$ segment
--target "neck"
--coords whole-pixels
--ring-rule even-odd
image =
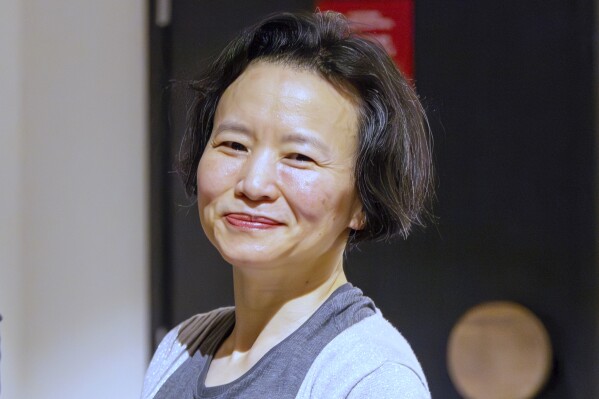
[[[263,346],[273,346],[294,331],[317,310],[320,305],[340,286],[347,282],[343,267],[342,256],[338,261],[325,270],[321,267],[303,276],[296,275],[291,271],[303,269],[288,267],[283,270],[250,270],[234,267],[234,288],[236,311],[236,324],[231,334],[221,349],[221,354],[229,354],[235,352],[246,352],[256,345]],[[321,273],[314,273],[319,269]]]

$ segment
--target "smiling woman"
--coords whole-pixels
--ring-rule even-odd
[[[272,269],[284,275],[297,274],[298,279],[319,285],[323,282],[311,282],[317,270],[326,269],[328,274],[341,265],[328,265],[333,260],[340,260],[348,238],[349,229],[359,230],[363,219],[361,206],[358,200],[352,173],[357,143],[357,111],[351,100],[338,92],[332,85],[312,71],[266,62],[257,62],[250,65],[238,79],[226,89],[217,107],[214,122],[214,133],[205,149],[198,168],[198,199],[201,221],[207,235],[226,261],[237,266]]]
[[[235,307],[198,315],[174,328],[162,341],[149,368],[144,385],[143,398],[361,398],[430,398],[424,374],[409,345],[366,296],[347,281],[343,268],[343,254],[349,243],[408,235],[412,224],[420,224],[424,205],[431,193],[431,155],[425,116],[415,93],[379,45],[352,34],[342,16],[332,13],[274,15],[252,27],[232,41],[201,79],[192,85],[197,94],[191,114],[180,168],[190,194],[197,195],[201,224],[210,241],[233,268]]]

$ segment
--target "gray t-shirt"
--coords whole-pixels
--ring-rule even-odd
[[[304,324],[293,333],[266,353],[248,372],[234,381],[220,386],[206,387],[204,383],[209,366],[214,354],[222,342],[230,333],[234,325],[234,309],[230,308],[210,314],[211,320],[198,323],[204,330],[199,332],[183,328],[185,335],[177,338],[192,349],[191,357],[180,366],[161,387],[154,399],[247,398],[295,398],[308,370],[317,356],[326,345],[340,333],[365,318],[375,314],[376,309],[371,299],[363,295],[362,291],[348,283],[337,289]],[[184,342],[193,336],[193,345]]]

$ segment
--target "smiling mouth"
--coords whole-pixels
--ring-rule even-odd
[[[230,213],[225,215],[225,219],[229,224],[239,228],[252,230],[257,229],[261,230],[274,228],[283,225],[283,223],[277,221],[266,217],[256,216],[251,215],[247,214],[237,213]]]

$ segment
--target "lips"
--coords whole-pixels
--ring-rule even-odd
[[[224,216],[228,223],[236,227],[247,229],[269,229],[277,227],[284,224],[274,219],[262,216],[256,216],[248,214],[242,213],[229,213]]]

